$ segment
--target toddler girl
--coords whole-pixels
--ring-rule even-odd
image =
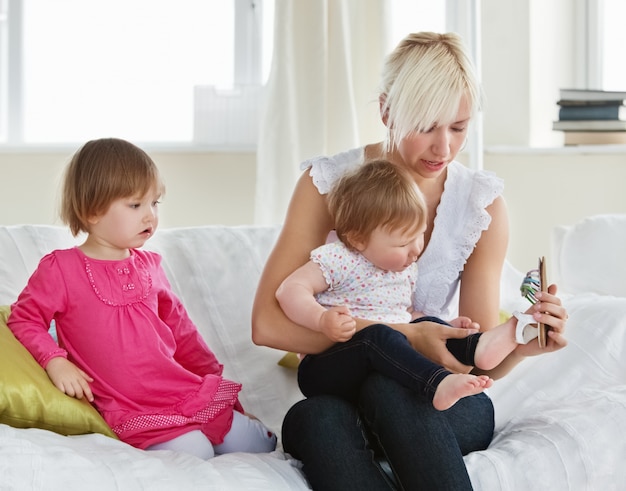
[[[15,303],[8,322],[10,328],[46,371],[53,384],[67,395],[91,401],[121,440],[142,449],[171,449],[190,453],[205,459],[218,454],[232,452],[269,452],[276,447],[276,436],[257,420],[246,416],[237,398],[242,385],[222,377],[223,367],[201,337],[180,301],[171,290],[158,254],[140,249],[155,232],[158,224],[158,206],[164,187],[155,164],[145,152],[127,141],[112,138],[88,141],[73,157],[66,170],[63,188],[61,217],[73,234],[87,233],[82,245],[66,250],[55,250],[43,258]],[[57,325],[58,345],[49,334],[48,327],[53,319]]]

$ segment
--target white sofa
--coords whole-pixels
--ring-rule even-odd
[[[603,249],[601,259],[608,268],[592,272],[598,286],[617,285],[620,292],[568,291],[565,283],[561,290],[570,311],[568,348],[557,353],[527,360],[490,390],[496,409],[497,433],[489,449],[466,456],[466,463],[476,490],[601,490],[620,489],[626,481],[626,346],[626,262],[607,261],[609,251]],[[6,331],[0,349],[0,488],[4,490],[112,490],[197,490],[286,490],[309,489],[296,461],[279,449],[269,454],[227,454],[208,461],[166,451],[146,452],[99,433],[65,436],[55,432],[83,433],[67,421],[33,421],[20,420],[20,396],[30,385],[47,383],[44,372],[33,374],[37,381],[21,380],[22,352],[17,362],[12,358],[20,349],[6,339]],[[243,383],[242,404],[280,434],[281,420],[289,407],[302,397],[297,387],[294,370],[277,365],[284,353],[252,344],[250,333],[250,313],[253,296],[263,264],[277,235],[278,228],[246,226],[238,227],[209,226],[159,230],[145,247],[161,253],[167,275],[200,330],[225,367],[225,376]],[[0,306],[13,303],[43,254],[55,248],[69,247],[78,241],[60,226],[0,226]],[[599,248],[612,243],[623,259],[626,242],[626,216],[596,217]],[[91,407],[69,408],[67,396],[48,391],[41,401],[26,396],[25,409],[41,404],[40,417],[76,418],[77,411],[93,411]],[[578,258],[565,255],[580,240],[574,226],[559,234],[557,274],[569,284],[579,269]],[[523,275],[508,266],[502,282],[503,308],[509,311],[526,306],[517,289]],[[87,431],[101,431],[91,412]],[[587,261],[595,257],[583,250]]]

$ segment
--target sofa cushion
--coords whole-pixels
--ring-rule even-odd
[[[574,225],[555,227],[552,236],[552,261],[551,268],[553,279],[564,293],[572,294],[589,293],[626,297],[626,262],[622,258],[626,247],[626,214],[602,214],[588,217]]]
[[[53,431],[65,435],[72,435],[90,433],[100,433],[117,438],[97,411],[84,399],[80,400],[66,395],[54,386],[43,369],[17,339],[13,335],[6,323],[10,310],[10,306],[0,306],[0,423],[22,428],[34,427]]]
[[[181,300],[202,336],[224,366],[224,376],[243,384],[240,400],[245,410],[254,414],[279,435],[283,417],[290,406],[303,397],[298,388],[294,371],[277,365],[277,361],[284,353],[264,346],[253,345],[251,334],[252,304],[261,272],[279,231],[279,227],[259,226],[203,226],[199,227],[160,229],[143,247],[161,254],[163,267],[174,291]]]
[[[12,304],[26,284],[28,279],[33,272],[43,256],[54,249],[67,248],[77,244],[82,239],[73,237],[67,227],[60,227],[44,225],[16,225],[0,227],[0,305]]]

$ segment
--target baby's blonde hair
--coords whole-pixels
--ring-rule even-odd
[[[68,225],[73,235],[88,231],[90,219],[106,212],[114,200],[134,196],[145,196],[151,189],[156,189],[160,194],[164,192],[164,187],[155,163],[144,151],[127,141],[115,138],[106,138],[88,141],[73,156],[65,171],[62,193],[60,216],[63,222]]]
[[[338,238],[349,247],[354,249],[354,241],[367,243],[373,231],[378,227],[412,233],[426,226],[427,210],[424,198],[416,183],[407,171],[385,160],[376,160],[364,164],[339,179],[328,194],[328,205]]]
[[[415,132],[424,132],[437,125],[443,125],[455,122],[461,99],[466,96],[472,118],[480,108],[482,93],[472,62],[466,53],[460,36],[454,33],[445,33],[421,32],[408,34],[387,57],[383,66],[380,90],[381,112],[387,115],[387,128],[386,149],[390,150],[409,134]]]

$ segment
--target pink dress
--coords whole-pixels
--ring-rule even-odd
[[[168,440],[194,429],[200,429],[214,445],[221,443],[232,423],[233,409],[243,411],[237,397],[242,385],[222,378],[223,367],[201,337],[180,301],[173,293],[161,265],[161,257],[155,253],[133,249],[129,258],[118,261],[90,259],[77,248],[54,251],[43,258],[12,309],[8,324],[12,331],[44,368],[52,357],[65,356],[93,378],[91,388],[95,398],[94,405],[121,440],[141,449]],[[55,320],[59,344],[47,332],[51,319]]]

